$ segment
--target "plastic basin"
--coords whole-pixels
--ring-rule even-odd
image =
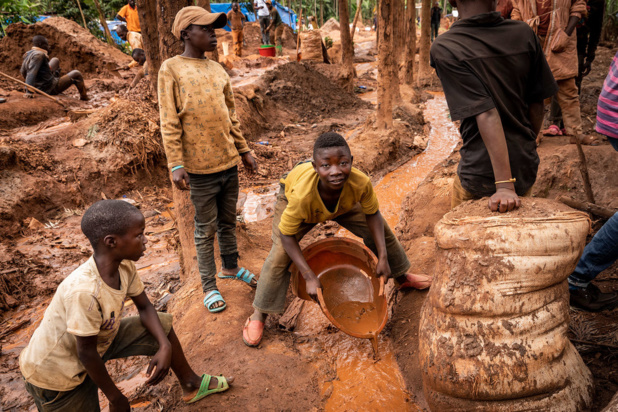
[[[275,57],[276,55],[276,50],[274,45],[261,45],[259,49],[259,54],[262,56],[271,57]]]
[[[377,263],[377,259],[370,249],[355,240],[335,237],[321,240],[310,245],[303,249],[303,254],[307,262],[322,284],[322,289],[318,296],[321,309],[334,326],[352,336],[360,338],[375,338],[385,326],[388,318],[387,302],[383,292],[380,296],[380,291],[383,286],[381,280],[375,276],[375,270]],[[292,275],[292,285],[294,293],[301,299],[311,300],[306,291],[306,282],[293,263],[290,268]]]

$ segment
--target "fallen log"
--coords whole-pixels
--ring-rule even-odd
[[[592,203],[579,201],[565,196],[560,196],[557,200],[565,204],[570,207],[593,214],[600,217],[607,219],[611,218],[616,212],[616,210],[609,209]]]

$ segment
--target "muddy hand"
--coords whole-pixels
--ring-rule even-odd
[[[122,412],[131,411],[131,407],[129,402],[127,398],[123,395],[121,394],[118,398],[113,400],[109,399],[109,408],[110,412]]]
[[[494,195],[491,196],[488,202],[488,205],[492,212],[499,211],[500,213],[504,213],[518,208],[521,206],[521,202],[515,191],[510,189],[503,188],[499,188]]]
[[[248,152],[241,155],[243,163],[244,166],[247,171],[252,174],[257,172],[258,169],[257,164],[254,158],[251,153],[252,152]]]
[[[171,347],[162,346],[153,357],[150,362],[147,370],[146,374],[149,378],[146,382],[146,384],[151,385],[155,385],[164,379],[170,369],[172,353],[171,352]]]
[[[383,277],[384,279],[385,284],[392,275],[391,271],[390,266],[387,259],[379,259],[376,268],[376,273],[378,277]]]
[[[306,283],[306,287],[307,293],[311,298],[313,300],[317,302],[318,300],[318,289],[322,289],[321,283],[320,282],[318,278],[314,275],[313,274],[313,279],[307,280]]]
[[[173,182],[178,189],[183,190],[189,190],[190,179],[188,174],[184,168],[180,168],[172,172],[172,178]]]

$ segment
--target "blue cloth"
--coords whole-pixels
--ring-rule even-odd
[[[575,270],[568,279],[570,289],[585,288],[597,275],[610,266],[618,259],[618,212],[613,215],[597,233],[586,247],[577,265]]]
[[[288,25],[293,29],[295,29],[297,20],[297,15],[292,11],[278,2],[273,1],[273,6],[275,6],[283,22]],[[227,14],[231,9],[231,3],[211,3],[211,11],[214,13],[222,12]],[[253,12],[249,12],[247,8],[247,3],[239,3],[240,10],[246,17],[248,22],[255,22],[256,20],[255,16]],[[227,31],[231,30],[227,25],[224,29]]]

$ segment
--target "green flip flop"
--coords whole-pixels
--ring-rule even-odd
[[[208,389],[211,380],[213,376],[206,374],[202,375],[202,381],[198,392],[195,397],[185,403],[190,404],[196,402],[212,394],[222,392],[228,390],[229,386],[225,377],[221,376],[216,376],[218,383],[216,388],[212,389]]]

